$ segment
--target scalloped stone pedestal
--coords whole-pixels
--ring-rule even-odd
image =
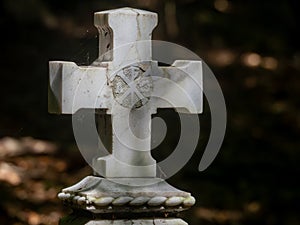
[[[60,221],[60,225],[102,225],[106,224],[119,225],[123,224],[138,225],[156,224],[173,225],[187,225],[187,223],[178,218],[174,218],[177,213],[188,209],[195,204],[195,199],[188,193],[175,188],[163,180],[158,178],[118,178],[110,179],[93,176],[88,176],[78,183],[68,188],[63,189],[58,195],[64,204],[74,209],[76,213],[65,218]],[[167,216],[169,218],[163,218]]]
[[[74,209],[79,209],[96,214],[106,214],[123,215],[127,213],[127,212],[139,214],[155,215],[167,213],[176,213],[187,209],[195,204],[195,200],[190,193],[179,190],[170,185],[164,180],[157,178],[116,178],[110,179],[93,176],[88,176],[78,183],[68,188],[63,189],[57,196],[64,202],[64,204]]]

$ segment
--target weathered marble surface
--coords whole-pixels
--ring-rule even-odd
[[[72,62],[50,61],[50,69],[49,112],[71,114],[83,108],[101,109],[112,115],[112,124],[113,128],[112,139],[112,155],[96,159],[93,166],[95,173],[105,177],[156,177],[156,163],[150,154],[151,144],[151,114],[156,113],[157,108],[175,108],[178,112],[202,113],[202,61],[177,60],[169,67],[159,67],[156,61],[152,61],[151,42],[152,31],[157,24],[157,13],[128,8],[121,9],[104,11],[95,13],[95,25],[99,31],[99,58],[90,66],[81,67]],[[136,121],[133,126],[128,123],[129,117]]]
[[[166,219],[142,219],[157,216],[174,214],[189,208],[195,204],[195,200],[189,193],[176,189],[160,179],[156,178],[156,163],[151,154],[151,115],[156,113],[157,108],[174,108],[179,112],[192,113],[196,114],[202,112],[203,99],[202,88],[202,61],[177,60],[169,67],[160,67],[157,62],[152,60],[151,38],[153,29],[157,24],[157,14],[141,10],[126,8],[112,10],[95,13],[95,25],[99,31],[99,58],[90,66],[78,66],[73,62],[51,61],[50,66],[49,111],[56,113],[73,114],[80,109],[101,109],[111,114],[112,128],[112,154],[105,157],[94,159],[93,172],[106,178],[91,176],[87,177],[77,184],[63,190],[57,195],[65,204],[76,210],[90,212],[94,215],[119,215],[122,219],[125,213],[130,218],[142,218],[134,220],[117,219],[105,220],[71,216],[62,220],[59,224],[79,224],[117,224],[159,224],[182,225],[187,223],[179,219],[170,218]],[[131,126],[129,120],[135,121]]]

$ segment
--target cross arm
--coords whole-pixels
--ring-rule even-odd
[[[49,70],[50,74],[49,79],[49,101],[48,109],[50,113],[65,114],[72,114],[82,108],[87,108],[106,109],[110,107],[111,89],[108,88],[106,74],[107,76],[107,69],[103,67],[94,67],[90,66],[86,67],[81,67],[72,62],[54,61],[49,62]]]
[[[202,61],[177,60],[169,67],[159,67],[156,76],[153,77],[154,85],[153,94],[154,92],[153,104],[157,108],[175,108],[177,112],[198,114],[202,113],[203,107],[203,96],[202,65]]]

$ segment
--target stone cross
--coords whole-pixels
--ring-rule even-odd
[[[71,114],[82,108],[104,109],[112,117],[112,155],[95,159],[93,165],[95,172],[105,177],[114,178],[124,177],[128,178],[137,177],[150,178],[156,176],[156,162],[151,156],[151,115],[156,113],[157,108],[175,108],[178,112],[193,113],[202,113],[202,94],[199,94],[199,87],[202,88],[202,66],[201,61],[176,60],[170,67],[160,67],[157,62],[152,60],[152,47],[151,42],[152,32],[157,24],[157,13],[128,8],[104,11],[95,13],[94,21],[99,33],[99,58],[90,66],[77,66],[74,62],[50,61],[50,95],[52,100],[49,109],[52,113]]]

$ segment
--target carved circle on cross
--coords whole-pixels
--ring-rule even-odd
[[[126,108],[139,108],[145,105],[149,101],[153,88],[153,83],[152,79],[150,75],[146,73],[146,69],[144,65],[130,65],[118,71],[112,82],[112,90],[114,98],[119,104]]]

